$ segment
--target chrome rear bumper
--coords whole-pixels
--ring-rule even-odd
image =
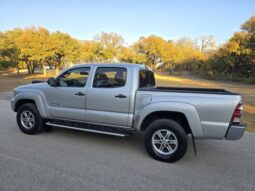
[[[242,124],[231,124],[229,127],[225,137],[226,140],[236,140],[240,139],[243,135],[245,131],[246,125]]]

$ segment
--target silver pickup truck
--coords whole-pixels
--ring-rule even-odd
[[[240,123],[240,119],[242,111],[242,100],[239,94],[233,93],[220,89],[188,88],[166,87],[156,87],[154,75],[150,68],[139,64],[82,64],[76,65],[64,71],[56,78],[51,78],[46,82],[38,82],[27,85],[17,87],[14,91],[14,96],[11,102],[12,109],[17,113],[17,122],[21,131],[27,134],[35,134],[44,131],[49,131],[54,127],[71,129],[105,134],[124,137],[140,131],[144,133],[145,147],[149,154],[154,158],[161,161],[172,162],[179,160],[185,154],[187,147],[187,138],[189,134],[191,135],[195,151],[194,139],[217,139],[236,140],[242,137],[246,126]]]

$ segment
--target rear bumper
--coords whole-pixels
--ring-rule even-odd
[[[229,127],[225,137],[226,140],[236,140],[240,139],[243,135],[245,131],[246,125],[244,124],[231,124]]]

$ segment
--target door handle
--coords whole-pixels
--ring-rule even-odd
[[[74,94],[77,96],[85,96],[85,94],[81,92],[78,92]]]
[[[126,98],[128,96],[121,94],[119,94],[114,96],[117,98]]]

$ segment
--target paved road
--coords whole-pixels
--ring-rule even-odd
[[[150,158],[145,151],[143,145],[143,139],[141,135],[125,138],[121,138],[61,129],[56,129],[50,133],[44,133],[33,136],[23,134],[19,131],[15,121],[15,114],[11,111],[9,101],[5,100],[9,97],[3,97],[0,101],[0,191],[20,190],[87,190],[100,190],[104,191],[111,190],[125,191],[176,190],[243,190],[255,190],[255,134],[246,133],[244,137],[239,141],[232,142],[228,141],[196,140],[198,152],[196,158],[190,145],[185,157],[178,162],[173,164],[169,164],[156,161]]]

